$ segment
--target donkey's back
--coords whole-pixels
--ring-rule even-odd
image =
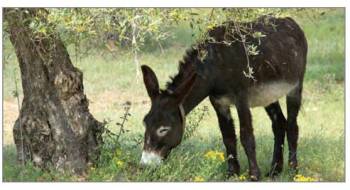
[[[227,100],[234,102],[238,93],[245,93],[249,101],[250,107],[261,106],[267,106],[297,88],[301,88],[302,83],[305,70],[307,50],[307,42],[303,32],[296,22],[290,18],[277,18],[265,16],[252,23],[240,23],[229,22],[210,31],[209,36],[216,41],[214,43],[208,42],[208,57],[214,78],[215,88],[216,96],[222,96]],[[232,43],[227,46],[227,42]]]

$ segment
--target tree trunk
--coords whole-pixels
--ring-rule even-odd
[[[35,31],[29,26],[33,19],[37,19],[42,23],[47,23],[45,9],[18,9],[6,8],[4,11],[5,20],[7,23],[11,42],[14,46],[20,67],[23,91],[23,100],[19,116],[15,123],[13,131],[15,144],[17,149],[17,157],[19,161],[31,161],[36,165],[43,168],[51,166],[61,171],[68,171],[77,174],[83,174],[89,163],[93,162],[99,156],[99,146],[102,142],[101,134],[103,130],[103,125],[94,118],[90,113],[88,107],[88,100],[84,93],[82,72],[73,66],[68,53],[57,33],[53,32],[44,35]]]

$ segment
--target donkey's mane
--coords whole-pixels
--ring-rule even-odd
[[[167,93],[172,92],[185,80],[195,72],[196,72],[196,62],[197,64],[200,60],[198,56],[199,54],[199,46],[195,46],[188,49],[183,57],[183,60],[179,61],[178,72],[175,76],[170,77],[170,81],[166,83],[166,89],[161,91],[163,92],[161,93]]]

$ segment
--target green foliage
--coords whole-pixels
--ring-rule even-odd
[[[43,38],[53,33],[57,32],[68,47],[73,46],[74,50],[74,54],[76,58],[84,57],[92,52],[102,52],[106,51],[115,54],[123,49],[127,49],[131,48],[135,51],[141,51],[159,49],[163,52],[165,48],[182,41],[189,45],[195,41],[199,42],[207,39],[207,30],[211,29],[227,21],[244,22],[253,20],[263,15],[269,14],[276,16],[291,16],[301,18],[306,18],[311,22],[333,10],[329,9],[314,8],[310,9],[302,8],[212,8],[173,9],[159,8],[135,8],[131,9],[127,8],[49,8],[45,10],[41,8],[34,18],[28,21],[30,28],[34,30],[37,37]],[[186,35],[177,33],[186,25]],[[265,36],[256,32],[253,36],[259,39]],[[6,21],[3,26],[6,30]]]
[[[142,48],[146,42],[151,43],[160,43],[173,35],[169,31],[169,29],[173,23],[177,22],[182,18],[180,13],[182,9],[160,9],[152,8],[146,9],[136,8],[132,9],[122,8],[78,8],[74,9],[66,8],[60,8],[56,9],[49,9],[50,13],[48,17],[49,22],[58,25],[58,30],[67,45],[74,44],[81,41],[85,41],[84,47],[89,48],[100,47],[105,47],[108,39],[112,39],[114,45],[121,47],[134,45],[136,49]],[[86,46],[89,44],[93,44],[90,46]]]

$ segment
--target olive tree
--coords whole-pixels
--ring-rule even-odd
[[[47,19],[47,11],[44,9],[24,9],[4,8],[4,14],[6,25],[6,29],[9,34],[11,43],[13,44],[20,68],[21,74],[23,93],[23,101],[18,118],[13,129],[14,140],[17,148],[17,157],[19,161],[24,162],[31,161],[36,165],[43,168],[51,166],[59,170],[63,170],[78,174],[83,174],[87,166],[98,158],[99,154],[99,146],[102,142],[101,135],[104,126],[94,118],[89,111],[88,104],[88,100],[84,93],[83,80],[83,73],[78,69],[73,66],[65,46],[59,36],[55,31],[55,25],[48,24]],[[38,25],[36,29],[32,28],[36,24]]]

